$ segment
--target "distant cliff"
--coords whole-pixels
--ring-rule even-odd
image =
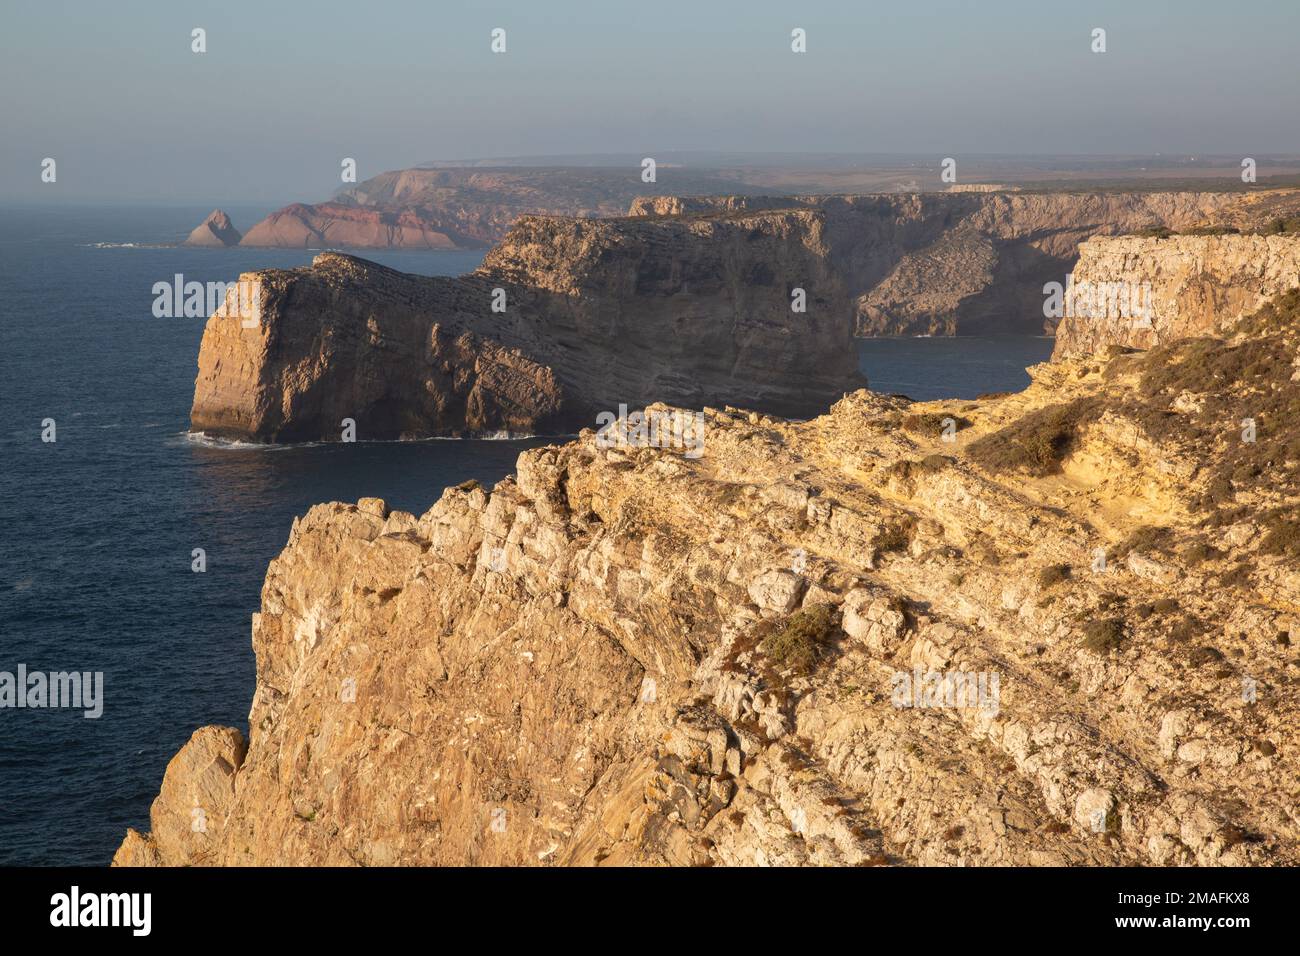
[[[414,210],[391,211],[361,208],[337,203],[324,203],[315,205],[293,204],[276,211],[250,228],[243,238],[241,245],[322,249],[329,247],[447,249],[482,247],[485,243],[476,237],[464,234]]]
[[[1044,317],[1044,284],[1065,282],[1078,256],[1078,244],[1093,236],[1123,234],[1158,226],[1180,229],[1211,222],[1247,227],[1300,204],[1300,191],[1279,190],[1265,193],[1189,192],[955,192],[843,197],[747,197],[645,198],[632,204],[631,215],[697,215],[800,204],[822,210],[827,218],[826,235],[832,264],[855,300],[859,335],[1038,333],[1053,331],[1056,320]]]
[[[1072,277],[1078,303],[1058,326],[1053,359],[1100,352],[1113,345],[1146,349],[1184,337],[1213,334],[1255,309],[1273,295],[1300,285],[1300,235],[1193,236],[1096,238],[1083,243]],[[1130,308],[1122,308],[1121,296],[1129,298]]]
[[[682,194],[747,192],[747,187],[737,176],[708,171],[691,171],[669,167],[660,170],[659,183],[642,183],[639,168],[471,167],[398,170],[384,173],[340,192],[332,201],[315,204],[295,203],[276,211],[249,229],[242,245],[306,248],[483,248],[502,239],[521,215],[604,217],[621,215],[635,198],[670,190]]]
[[[223,310],[209,319],[201,346],[191,421],[193,430],[220,437],[267,441],[338,440],[344,418],[353,419],[359,439],[391,439],[501,431],[551,433],[591,426],[597,413],[661,400],[690,407],[733,404],[791,416],[812,416],[861,382],[853,343],[852,306],[829,262],[822,211],[803,209],[700,219],[589,220],[523,217],[475,273],[459,278],[417,278],[342,254],[320,254],[309,269],[264,271],[243,275],[237,293],[257,304],[242,320]]]

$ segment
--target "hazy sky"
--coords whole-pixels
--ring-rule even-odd
[[[1296,65],[1300,4],[1297,0],[1068,2],[1057,0],[896,0],[890,3],[745,0],[526,0],[522,2],[243,2],[71,2],[5,0],[0,30],[0,198],[124,198],[205,202],[321,200],[338,187],[341,158],[357,158],[359,178],[433,159],[563,153],[707,150],[962,153],[1300,153],[1300,77]],[[55,157],[59,180],[52,188],[40,183],[40,162]],[[791,53],[790,30],[806,29],[808,53]],[[506,54],[489,51],[492,28],[506,29]],[[1093,27],[1106,28],[1107,53],[1090,51]],[[207,53],[191,53],[191,29],[207,31]]]

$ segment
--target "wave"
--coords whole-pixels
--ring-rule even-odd
[[[227,450],[251,450],[274,451],[346,444],[339,441],[319,441],[280,443],[258,442],[210,436],[203,432],[183,431],[174,436],[182,443]],[[425,442],[444,441],[456,442],[461,441],[522,441],[538,439],[575,439],[578,433],[543,435],[531,433],[517,433],[501,430],[490,432],[473,433],[467,436],[431,436],[420,438],[406,438],[391,440],[359,440],[354,444],[416,444]]]
[[[80,247],[106,249],[159,249],[178,248],[176,243],[147,243],[125,242],[94,242],[92,243],[80,243]]]
[[[210,436],[203,432],[182,431],[174,436],[177,440],[168,444],[188,444],[224,450],[255,451],[279,451],[325,444],[321,442],[315,442],[296,444],[279,444],[231,439]]]

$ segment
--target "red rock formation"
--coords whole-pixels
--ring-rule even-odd
[[[242,245],[305,248],[350,247],[382,248],[387,247],[448,249],[481,247],[484,243],[473,237],[447,231],[419,210],[395,211],[363,208],[335,203],[312,205],[298,203],[283,208],[253,226],[242,240]]]

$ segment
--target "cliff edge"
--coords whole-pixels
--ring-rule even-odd
[[[725,407],[707,410],[703,455],[592,434],[520,455],[516,475],[487,490],[472,483],[450,489],[422,516],[391,510],[380,499],[318,505],[294,523],[286,549],[271,563],[251,630],[258,668],[248,742],[224,727],[201,730],[170,764],[146,834],[129,831],[115,865],[653,864],[1294,865],[1300,862],[1300,755],[1294,743],[1300,673],[1300,446],[1292,426],[1300,412],[1300,292],[1290,292],[1220,334],[1135,353],[1038,365],[1025,392],[979,400],[914,404],[860,390],[806,423]],[[512,257],[520,273],[558,296],[578,292],[562,274],[549,274],[540,242],[537,262]],[[664,269],[634,280],[672,284],[685,278]],[[198,807],[207,823],[201,834],[188,825]]]

